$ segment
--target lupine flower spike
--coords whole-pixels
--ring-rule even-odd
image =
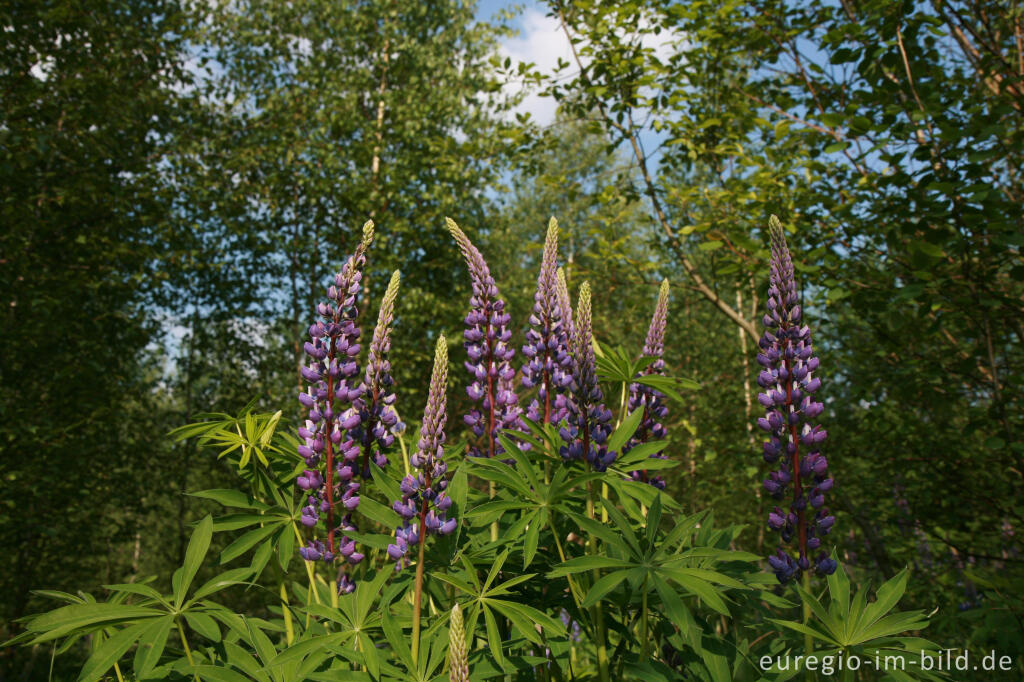
[[[311,359],[310,365],[301,368],[302,376],[312,384],[306,393],[299,394],[299,402],[309,410],[308,417],[299,434],[305,443],[298,448],[308,467],[296,483],[307,495],[307,506],[302,509],[301,522],[311,529],[323,521],[326,531],[326,542],[315,537],[298,551],[305,560],[332,562],[339,553],[348,565],[359,564],[364,555],[355,551],[355,542],[344,535],[336,543],[336,533],[356,530],[350,513],[359,505],[359,483],[353,480],[360,447],[353,434],[361,422],[360,411],[352,404],[362,396],[364,388],[357,379],[360,329],[356,326],[358,299],[366,251],[373,239],[374,227],[371,220],[364,225],[362,240],[327,290],[328,303],[320,303],[317,308],[320,319],[309,328],[310,341],[305,343],[305,352]],[[356,588],[345,571],[339,571],[338,590],[346,594]]]
[[[573,364],[572,382],[567,403],[567,424],[560,429],[560,434],[566,443],[560,450],[564,460],[585,460],[596,471],[604,471],[616,458],[616,452],[607,450],[607,439],[611,431],[612,413],[602,404],[603,394],[598,384],[592,334],[591,296],[589,284],[585,282],[581,287],[575,319],[575,332],[571,345]]]
[[[668,411],[664,395],[652,387],[637,383],[631,383],[627,410],[631,413],[638,409],[643,409],[643,416],[635,434],[623,449],[624,454],[641,443],[666,439],[666,429],[661,421],[667,417]],[[644,376],[664,375],[665,364],[663,359],[664,339],[667,320],[669,283],[667,279],[662,282],[654,314],[651,321],[643,350],[643,356],[655,360],[640,372]],[[647,471],[633,471],[631,475],[634,480],[646,482],[660,489],[664,489],[666,484],[663,478],[659,476],[649,477]],[[651,455],[652,458],[667,459],[662,451]]]
[[[402,429],[394,406],[396,399],[389,355],[395,303],[400,283],[400,272],[395,270],[386,290],[379,310],[378,319],[369,350],[367,365],[362,385],[363,394],[353,402],[360,415],[360,423],[353,431],[353,436],[361,445],[363,452],[360,474],[365,480],[370,477],[370,458],[380,467],[385,467],[388,462],[386,454],[393,444],[397,433]]]
[[[445,477],[447,466],[443,460],[444,429],[446,421],[446,392],[448,360],[446,339],[441,335],[437,342],[432,376],[417,449],[410,458],[410,465],[418,470],[415,475],[407,475],[400,483],[402,498],[394,502],[393,508],[403,519],[402,526],[396,529],[396,543],[387,545],[387,553],[396,563],[396,571],[409,564],[409,548],[422,545],[427,535],[448,535],[456,528],[456,519],[446,519],[446,513],[453,502],[446,492],[448,483]]]
[[[565,273],[563,268],[559,267],[557,271],[557,295],[560,308],[562,312],[562,320],[567,339],[571,339],[575,333],[572,308]]]
[[[820,550],[823,536],[830,532],[835,520],[824,505],[824,494],[833,487],[833,480],[827,474],[827,460],[818,450],[828,434],[813,420],[823,412],[823,405],[814,398],[822,382],[814,376],[820,362],[813,354],[810,329],[803,325],[792,261],[781,224],[774,215],[769,222],[771,242],[770,283],[767,302],[768,311],[762,321],[766,329],[759,343],[760,349],[757,360],[764,367],[757,380],[764,392],[758,395],[758,400],[767,410],[766,416],[758,420],[758,426],[770,435],[763,447],[764,458],[768,463],[780,465],[764,482],[764,488],[777,500],[790,499],[788,511],[776,506],[768,515],[768,526],[780,533],[783,546],[796,541],[799,557],[794,559],[782,545],[768,560],[781,583],[786,583],[812,567],[810,553]],[[838,564],[824,551],[819,551],[813,562],[815,572],[827,575],[834,572]]]
[[[463,615],[459,605],[455,604],[451,610],[449,636],[449,682],[470,682],[469,671]]]
[[[521,411],[515,391],[515,370],[511,364],[515,351],[510,342],[512,334],[509,328],[510,316],[505,310],[506,304],[499,296],[497,287],[481,254],[454,221],[446,218],[446,227],[455,239],[463,255],[470,273],[473,294],[470,300],[471,308],[465,319],[464,343],[468,358],[464,365],[473,378],[467,389],[468,396],[479,408],[475,407],[463,418],[477,439],[470,447],[468,455],[493,457],[504,452],[496,436],[503,429],[524,430],[520,417]]]
[[[565,393],[572,381],[572,360],[569,354],[569,340],[566,333],[565,318],[572,312],[564,312],[559,300],[557,277],[557,253],[558,225],[555,219],[551,217],[547,232],[533,311],[529,319],[530,327],[526,333],[526,343],[521,350],[527,359],[522,369],[522,383],[525,388],[537,387],[538,393],[527,409],[527,415],[531,420],[557,424],[567,415]]]

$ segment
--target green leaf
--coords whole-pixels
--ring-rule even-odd
[[[653,544],[655,538],[659,529],[662,513],[661,495],[658,495],[650,507],[647,517],[647,523],[645,531],[646,539],[649,545]]]
[[[401,525],[401,519],[397,513],[392,509],[381,504],[375,500],[371,499],[368,495],[360,496],[359,512],[368,518],[382,525],[387,528],[394,528]]]
[[[217,642],[221,641],[221,632],[219,627],[212,617],[204,613],[191,611],[193,612],[185,612],[184,616],[190,628],[207,639],[213,642]]]
[[[195,665],[182,668],[183,672],[194,675],[198,675],[202,680],[208,680],[211,682],[251,682],[249,678],[231,669],[219,666],[209,665]]]
[[[687,403],[682,396],[676,389],[680,388],[694,390],[700,388],[700,384],[688,379],[668,377],[656,375],[649,375],[634,378],[634,382],[649,386],[657,390],[673,400],[681,404]]]
[[[583,608],[589,608],[594,605],[626,579],[633,578],[642,578],[646,570],[638,567],[625,570],[618,570],[603,576],[596,581],[588,591],[582,605]]]
[[[279,533],[275,544],[275,548],[277,552],[278,563],[283,572],[287,573],[288,567],[295,553],[295,537],[293,529],[292,522],[289,521],[284,524]]]
[[[250,495],[240,490],[224,489],[211,489],[192,493],[188,493],[190,496],[205,499],[209,499],[219,503],[226,507],[255,510],[263,510],[268,509],[267,505],[257,500]]]
[[[169,615],[151,622],[139,636],[138,645],[134,658],[133,667],[136,677],[143,678],[154,668],[159,661],[165,648],[168,635],[174,623],[174,616]]]
[[[383,610],[382,627],[385,637],[393,652],[397,654],[399,658],[407,668],[413,668],[411,654],[408,643],[408,638],[388,609]]]
[[[607,500],[602,500],[602,505],[610,520],[620,532],[622,537],[625,539],[635,556],[641,556],[643,553],[641,548],[639,539],[628,520],[616,507]]]
[[[495,518],[500,518],[500,514],[505,511],[523,508],[529,506],[526,502],[515,500],[508,501],[504,500],[494,500],[479,505],[468,511],[465,515],[469,518],[474,518],[480,516],[484,516],[495,515]]]
[[[867,605],[861,621],[868,625],[873,624],[895,607],[904,594],[909,576],[908,570],[904,569],[877,589],[876,596],[876,601]]]
[[[243,584],[252,575],[253,571],[251,567],[242,567],[226,571],[211,579],[198,588],[193,596],[193,600],[200,600],[229,586],[239,584]]]
[[[643,417],[644,409],[638,408],[625,418],[619,426],[611,435],[608,439],[607,444],[608,450],[618,453],[627,442],[635,433]]]
[[[540,526],[538,519],[538,512],[535,512],[530,515],[530,521],[523,539],[523,571],[532,563],[536,553],[538,544]]]
[[[637,565],[626,560],[609,557],[588,555],[571,559],[557,566],[546,575],[550,578],[555,578],[597,569],[612,569],[633,568]]]
[[[831,634],[838,639],[842,636],[843,628],[827,611],[813,594],[804,590],[802,586],[796,585],[796,589],[804,603],[808,605],[814,614]],[[844,646],[848,642],[841,642]]]
[[[490,648],[490,653],[493,655],[500,666],[504,667],[504,656],[502,648],[502,641],[494,614],[488,606],[484,605],[482,609],[485,620],[485,624],[488,643]]]
[[[348,633],[333,633],[333,634],[317,636],[307,639],[297,641],[280,653],[275,655],[264,646],[264,653],[260,654],[267,668],[274,669],[300,661],[308,654],[314,651],[322,649],[328,649],[342,642],[346,637]],[[270,658],[267,661],[265,655]]]
[[[724,616],[730,616],[729,610],[718,589],[706,581],[696,577],[683,570],[663,567],[658,572],[667,576],[692,594],[700,598],[713,609]]]
[[[518,612],[535,624],[539,624],[546,630],[553,635],[560,636],[565,634],[565,628],[560,621],[533,607],[521,603],[502,600],[490,599],[489,603],[502,605],[504,609]]]
[[[399,484],[389,477],[375,462],[370,461],[371,475],[377,488],[384,492],[385,499],[396,500],[401,498],[401,494]]]
[[[142,633],[150,626],[149,621],[129,626],[119,631],[101,644],[92,654],[86,662],[79,675],[78,682],[96,682],[134,645]]]
[[[178,579],[174,585],[175,606],[180,607],[191,584],[208,550],[213,532],[213,523],[211,514],[201,520],[190,539],[181,573],[174,575]]]
[[[700,650],[700,629],[689,610],[675,591],[660,577],[654,575],[650,581],[661,599],[662,605],[669,620],[679,628],[684,639],[695,650]]]
[[[646,464],[652,455],[662,451],[669,445],[669,441],[664,440],[638,444],[620,457],[615,462],[614,467],[626,471],[631,471],[634,464]]]
[[[148,585],[137,583],[127,583],[125,584],[103,585],[105,589],[116,592],[121,592],[134,594],[163,602],[163,596],[157,591]]]
[[[280,523],[272,523],[259,528],[254,529],[247,532],[235,540],[221,552],[220,559],[221,564],[227,563],[243,554],[279,529]]]
[[[838,616],[841,621],[847,620],[849,616],[850,606],[850,583],[841,562],[837,562],[837,568],[832,574],[827,577],[827,582],[831,599],[830,606],[835,606],[838,610]],[[833,559],[836,555],[833,551]]]
[[[69,605],[37,616],[29,621],[26,626],[29,631],[42,633],[32,641],[38,643],[58,638],[79,629],[101,625],[113,625],[128,621],[153,618],[163,616],[164,612],[156,609],[138,606],[104,603],[87,603]]]
[[[842,644],[830,636],[812,627],[797,622],[772,619],[767,619],[772,623],[812,637],[836,647],[842,647]]]

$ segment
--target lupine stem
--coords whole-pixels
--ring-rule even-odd
[[[422,504],[420,518],[420,530],[417,567],[416,571],[413,604],[412,637],[412,644],[411,651],[413,663],[417,665],[419,649],[422,593],[424,569],[425,541],[426,537],[425,526],[425,521],[427,509],[427,503],[425,499]]]
[[[410,465],[408,451],[404,441],[404,432],[397,435],[397,439],[399,443],[403,458],[404,471],[406,476],[410,475]],[[398,414],[396,408],[396,416]]]
[[[497,542],[499,534],[499,524],[497,519],[491,522],[490,531],[491,542]],[[489,498],[493,500],[496,494],[496,486],[494,481],[489,481],[488,486]]]
[[[812,615],[810,603],[804,599],[803,604],[803,624],[809,627]],[[806,654],[811,656],[814,648],[813,637],[808,633],[806,633],[804,639]],[[802,576],[803,590],[809,594],[811,589],[809,572],[805,571]]]
[[[318,605],[321,604],[319,593],[315,586],[315,578],[313,570],[312,562],[304,561],[305,566],[309,583],[310,592]],[[296,525],[293,520],[292,526],[296,536],[300,544],[303,543],[303,539]],[[308,625],[308,612],[307,614],[307,627]]]
[[[564,563],[568,560],[565,553],[557,531],[549,514],[549,526],[553,534],[554,538],[561,562]],[[582,598],[576,585],[573,580],[571,573],[567,578],[570,587],[570,591],[578,608],[581,608],[582,602]]]
[[[641,641],[641,664],[648,658],[649,652],[648,614],[648,576],[645,574],[642,590],[641,623],[641,633],[640,637]]]
[[[610,682],[609,669],[609,662],[607,650],[607,634],[603,616],[603,608],[599,600],[591,610],[597,633],[597,654],[599,673],[599,679],[603,682]],[[587,485],[588,490],[587,511],[588,518],[595,521],[595,494],[589,481]],[[590,553],[595,556],[599,554],[596,535],[590,534]],[[600,578],[600,569],[593,569],[592,573],[595,584]],[[583,440],[587,440],[586,430]]]
[[[182,644],[188,661],[191,666],[195,666],[194,660],[190,648],[188,644],[186,635],[180,619],[175,619],[180,638]],[[194,674],[194,678],[195,682],[200,682],[199,674]]]
[[[291,646],[294,640],[294,628],[288,598],[286,583],[283,579],[280,583],[279,593],[281,599],[282,613],[284,621],[286,633],[286,642],[288,646]]]
[[[114,666],[115,673],[119,682],[124,682],[123,676],[119,666],[115,661]]]

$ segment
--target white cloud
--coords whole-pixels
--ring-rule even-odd
[[[519,35],[503,41],[498,50],[502,58],[510,58],[514,64],[518,62],[532,63],[545,77],[554,75],[559,59],[569,63],[569,67],[560,71],[560,78],[572,78],[579,72],[570,43],[557,19],[533,7],[525,9],[519,20]],[[653,49],[655,58],[664,62],[679,50],[687,49],[685,37],[678,32],[667,30],[656,35],[648,30],[652,23],[643,19],[638,27],[642,33],[641,42],[644,47]],[[538,124],[545,125],[554,121],[556,102],[551,98],[540,95],[534,87],[525,91],[524,98],[516,112],[528,112]],[[506,84],[506,91],[511,95],[523,93],[526,87],[520,80]],[[584,57],[583,62],[586,67],[588,60]]]
[[[510,58],[513,64],[519,62],[532,63],[545,76],[553,75],[559,58],[572,64],[569,70],[575,70],[570,44],[557,19],[547,16],[537,9],[527,8],[520,19],[520,34],[505,41],[501,44],[499,51],[502,58]],[[552,98],[541,96],[534,88],[528,91],[516,111],[522,113],[529,113],[538,124],[545,125],[551,123],[554,119],[556,104]],[[514,81],[506,85],[509,94],[519,94],[526,88],[521,81]]]

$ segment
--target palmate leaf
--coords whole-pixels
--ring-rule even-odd
[[[130,649],[151,624],[147,621],[129,626],[115,633],[96,648],[85,664],[78,677],[78,682],[96,682]]]
[[[797,592],[814,615],[814,620],[807,624],[781,620],[771,621],[782,627],[810,636],[829,645],[849,652],[872,651],[888,648],[896,653],[919,653],[923,650],[937,650],[937,646],[922,639],[897,636],[922,629],[928,626],[928,619],[921,611],[893,612],[906,587],[909,573],[906,568],[877,589],[875,602],[867,602],[867,588],[859,590],[851,601],[849,581],[841,564],[828,581],[829,607],[825,608],[815,596],[797,585]]]
[[[84,634],[95,633],[94,648],[78,679],[92,681],[102,678],[132,647],[136,647],[133,664],[136,679],[164,679],[168,667],[159,665],[165,653],[169,633],[176,621],[188,624],[193,631],[214,642],[221,639],[220,629],[208,613],[230,623],[227,611],[222,606],[199,600],[228,586],[244,582],[252,572],[249,568],[228,571],[212,579],[195,591],[191,599],[185,601],[200,566],[208,551],[213,525],[212,518],[208,516],[198,523],[190,538],[184,565],[176,571],[172,581],[174,595],[162,595],[146,584],[118,584],[106,586],[112,593],[108,602],[97,602],[89,595],[84,595],[76,603],[30,618],[26,629],[40,642],[67,637],[66,645]],[[132,597],[142,597],[139,604],[122,603]],[[179,661],[172,664],[177,668],[184,664]],[[236,614],[230,614],[232,618],[240,620]]]

